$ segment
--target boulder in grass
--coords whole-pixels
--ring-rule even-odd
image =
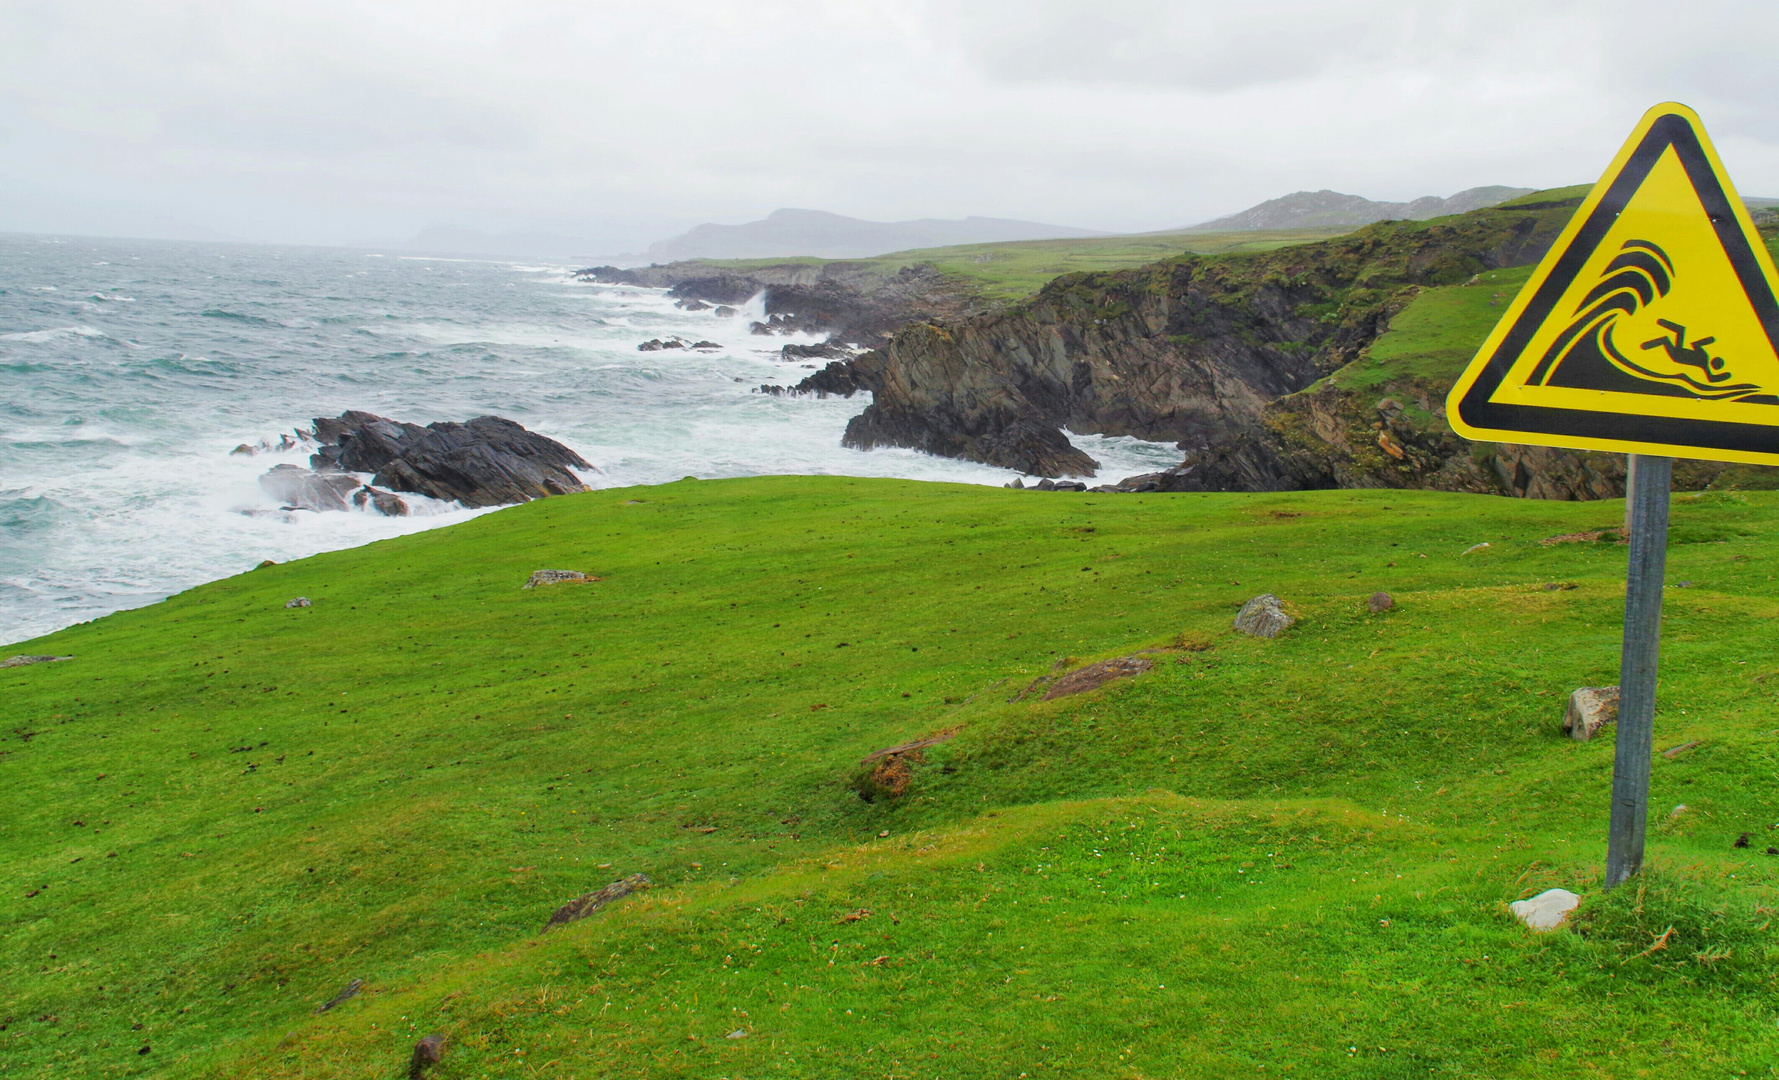
[[[1580,897],[1571,891],[1559,888],[1548,890],[1528,899],[1513,902],[1509,906],[1515,916],[1526,926],[1536,932],[1542,932],[1557,929],[1580,903]]]
[[[7,668],[62,661],[71,660],[73,656],[35,655],[16,655],[0,662],[0,668]]]
[[[435,1033],[425,1037],[418,1042],[413,1051],[409,1067],[409,1080],[421,1080],[427,1069],[441,1061],[446,1041],[444,1035]]]
[[[1367,606],[1369,611],[1374,614],[1382,613],[1393,609],[1395,605],[1392,597],[1386,592],[1381,591],[1373,593],[1368,599]]]
[[[312,606],[312,602],[308,597],[298,596],[287,601],[285,605],[285,609],[290,609],[307,608]]]
[[[527,589],[563,583],[578,583],[596,580],[585,573],[578,571],[550,569],[541,569],[533,572],[523,588]]]
[[[1246,602],[1236,616],[1233,623],[1235,629],[1249,635],[1267,639],[1275,638],[1296,622],[1284,609],[1281,599],[1272,594],[1261,594]]]
[[[1571,693],[1562,726],[1576,741],[1589,741],[1603,725],[1615,722],[1618,714],[1620,691],[1618,686],[1578,688]]]

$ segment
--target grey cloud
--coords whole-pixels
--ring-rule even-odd
[[[981,213],[1113,230],[1159,228],[1208,219],[1296,189],[1328,187],[1394,201],[1492,183],[1532,186],[1592,179],[1646,106],[1673,97],[1701,107],[1744,191],[1779,193],[1774,74],[1761,51],[1779,29],[1779,5],[1738,2],[1685,9],[1657,0],[1252,1],[1242,4],[1141,0],[684,0],[671,6],[522,0],[316,0],[278,5],[186,0],[178,7],[103,0],[61,5],[0,0],[0,115],[12,138],[0,160],[0,184],[69,193],[110,224],[125,205],[256,239],[321,240],[403,236],[433,221],[490,232],[552,231],[573,220],[579,234],[632,238],[630,250],[697,220],[746,221],[782,206],[811,206],[878,221]],[[0,200],[0,229],[65,228],[81,216],[73,201]]]

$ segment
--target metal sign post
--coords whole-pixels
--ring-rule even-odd
[[[1653,727],[1672,466],[1673,458],[1632,455],[1631,466],[1635,484],[1627,496],[1630,538],[1621,661],[1620,692],[1605,884],[1609,889],[1640,871],[1644,855],[1653,737]]]
[[[1650,108],[1570,220],[1448,395],[1446,415],[1455,433],[1474,440],[1627,453],[1626,523],[1630,544],[1606,875],[1609,889],[1639,872],[1644,858],[1663,581],[1673,457],[1779,465],[1779,270],[1694,111],[1677,102]]]

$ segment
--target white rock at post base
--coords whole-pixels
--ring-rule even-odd
[[[1579,905],[1581,897],[1570,891],[1558,888],[1548,890],[1528,899],[1512,902],[1509,906],[1515,916],[1530,929],[1541,932],[1558,928],[1567,918],[1569,913]]]

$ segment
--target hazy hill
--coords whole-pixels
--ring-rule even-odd
[[[759,258],[801,255],[834,258],[863,258],[909,249],[994,242],[1100,236],[1108,234],[1082,229],[1015,220],[971,216],[960,220],[924,219],[896,222],[873,222],[815,210],[779,209],[763,220],[736,225],[702,224],[681,235],[650,245],[646,258],[658,262],[697,258]]]
[[[1467,189],[1447,198],[1427,196],[1408,202],[1382,202],[1328,190],[1299,192],[1267,201],[1236,214],[1192,227],[1189,231],[1221,232],[1335,226],[1361,226],[1383,220],[1421,220],[1486,208],[1528,194],[1534,190],[1495,185]]]

